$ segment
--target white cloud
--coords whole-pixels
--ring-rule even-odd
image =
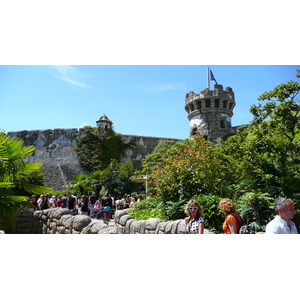
[[[149,84],[141,86],[139,87],[142,89],[146,90],[147,92],[151,92],[160,93],[172,90],[186,90],[186,86],[184,83],[178,82],[172,82],[174,83],[158,84]]]
[[[71,66],[65,65],[62,65],[58,66],[53,66],[59,74],[58,78],[69,83],[69,84],[74,85],[85,88],[92,88],[92,87],[84,83],[79,80],[83,75],[73,67]]]

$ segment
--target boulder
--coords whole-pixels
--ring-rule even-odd
[[[180,234],[185,234],[186,232],[186,224],[185,220],[180,220],[180,221],[177,226],[177,232],[175,233]]]
[[[43,211],[34,211],[33,215],[35,219],[41,219],[43,214]]]
[[[115,223],[119,223],[120,218],[123,216],[128,214],[129,209],[124,209],[122,210],[116,210],[114,216]]]
[[[98,234],[98,232],[104,228],[106,228],[109,226],[103,223],[97,222],[95,222],[90,228],[89,233],[94,234]]]
[[[165,229],[165,234],[171,234],[172,226],[173,226],[173,222],[172,221],[168,221],[166,226]]]
[[[154,233],[159,234],[165,234],[165,229],[168,223],[169,222],[160,222],[162,223],[158,223],[158,225],[156,229],[156,232]]]
[[[135,221],[132,217],[132,219],[130,219],[126,222],[125,229],[124,233],[126,234],[130,234],[130,228],[132,223],[136,221],[136,219]]]
[[[60,219],[63,215],[70,214],[72,213],[66,208],[56,208],[54,209],[53,210],[52,217],[56,219]]]
[[[109,234],[110,230],[111,229],[107,226],[108,227],[105,227],[99,230],[98,234]]]
[[[74,217],[75,216],[69,215],[63,215],[60,220],[61,225],[68,229],[70,229],[72,225]]]
[[[85,215],[75,215],[73,219],[73,223],[72,228],[77,231],[80,231],[85,227],[91,223],[91,218]]]
[[[125,226],[125,225],[128,220],[133,219],[133,216],[126,214],[122,216],[121,216],[118,223],[123,226]]]
[[[158,225],[158,224],[162,222],[163,221],[157,218],[151,218],[147,220],[146,221],[146,229],[149,230],[156,230],[156,229]]]
[[[176,234],[177,233],[177,229],[179,224],[182,220],[178,220],[171,222],[173,223],[171,229],[171,234]]]

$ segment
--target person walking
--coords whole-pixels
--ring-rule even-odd
[[[94,206],[97,200],[96,195],[95,197],[95,192],[92,192],[92,194],[89,199],[90,214],[90,218],[94,218],[95,210],[94,211]]]
[[[82,195],[81,198],[81,214],[84,215],[88,215],[88,200],[86,195]]]
[[[70,210],[72,214],[75,214],[76,212],[76,206],[77,202],[75,197],[69,192],[67,193],[66,194],[66,195],[68,198],[67,206],[69,210]]]
[[[274,207],[276,215],[275,218],[266,225],[266,234],[298,234],[297,229],[294,222],[290,220],[293,219],[296,212],[294,206],[293,202],[290,198],[286,198],[280,197],[281,198],[276,198],[274,201]]]
[[[239,214],[238,215],[235,211],[235,206],[233,202],[229,199],[228,198],[224,198],[219,202],[219,206],[221,211],[226,217],[224,222],[222,228],[225,234],[238,234],[240,228],[243,223],[242,219]]]

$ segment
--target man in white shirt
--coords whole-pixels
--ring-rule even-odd
[[[274,208],[276,213],[276,217],[266,225],[266,233],[269,234],[298,234],[297,229],[295,225],[291,220],[294,216],[296,212],[294,208],[293,201],[289,198],[276,198],[274,201]]]

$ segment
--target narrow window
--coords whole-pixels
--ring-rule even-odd
[[[211,104],[210,100],[211,99],[205,99],[206,108],[210,108],[210,102]]]
[[[226,121],[222,120],[220,122],[220,128],[223,128],[224,130],[225,126],[225,122]]]

